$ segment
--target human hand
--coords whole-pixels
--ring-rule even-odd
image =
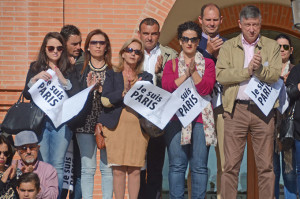
[[[254,71],[258,69],[259,69],[259,68],[262,64],[262,58],[260,54],[260,51],[256,52],[258,53],[255,53],[251,61],[252,61],[253,69]]]
[[[194,58],[192,58],[189,64],[187,64],[189,71],[190,75],[191,75],[196,71],[195,62]]]
[[[26,173],[33,172],[34,168],[32,165],[24,165],[21,169],[22,173]]]
[[[56,74],[61,84],[62,83],[63,85],[67,85],[68,83],[67,79],[64,77],[59,68],[55,66],[56,67],[52,68]]]
[[[93,75],[92,72],[89,72],[86,78],[87,86],[88,87],[89,87],[97,83],[96,76]]]
[[[287,74],[283,76],[284,83],[286,83],[287,78],[290,73],[289,71]]]
[[[157,57],[157,61],[155,65],[155,74],[159,73],[159,71],[160,73],[162,69],[163,57],[164,56],[160,55]]]
[[[39,79],[43,79],[45,81],[50,81],[48,80],[52,79],[52,77],[49,73],[45,71],[42,71],[36,75],[31,79],[32,83],[36,83]]]
[[[209,35],[208,37],[206,51],[210,54],[214,56],[216,58],[217,58],[219,50],[224,42],[223,41],[221,38],[217,37],[211,39]]]

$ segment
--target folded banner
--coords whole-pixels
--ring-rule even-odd
[[[278,99],[279,97],[279,107],[277,108],[280,112],[282,114],[286,111],[289,105],[289,102],[290,100],[287,94],[286,89],[286,87],[283,83],[282,85],[282,89],[281,87],[280,93]]]
[[[67,189],[73,191],[74,189],[74,169],[73,170],[74,166],[73,151],[73,140],[71,140],[67,151],[65,156],[64,163],[64,167],[63,184],[63,189]]]
[[[80,112],[84,105],[88,96],[89,92],[93,86],[87,88],[69,99],[63,88],[60,84],[57,76],[53,70],[49,69],[47,71],[53,78],[47,82],[42,79],[40,79],[28,90],[35,104],[42,110],[46,113],[53,123],[56,128],[62,124],[66,122],[75,116]]]
[[[185,127],[193,121],[202,111],[208,104],[211,100],[211,97],[208,95],[204,96],[200,96],[197,91],[193,82],[192,78],[189,78],[184,82],[174,91],[172,95],[177,96],[182,100],[183,104],[179,107],[178,106],[176,114],[183,126],[184,127]]]
[[[161,129],[163,129],[168,123],[178,109],[183,103],[178,96],[175,96],[168,92],[146,81],[137,81],[134,85],[127,93],[124,98],[124,104],[125,104],[133,109]]]
[[[249,82],[244,92],[251,98],[263,113],[267,116],[270,112],[274,106],[275,102],[278,97],[283,84],[283,80],[281,79],[280,79],[276,82],[270,85],[266,83],[261,81],[257,78],[254,75]]]

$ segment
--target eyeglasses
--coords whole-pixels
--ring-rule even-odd
[[[25,153],[27,150],[28,147],[32,152],[32,150],[36,151],[38,147],[38,145],[32,145],[28,146],[21,146],[16,148],[22,153]]]
[[[140,50],[135,50],[132,48],[125,48],[124,51],[128,53],[130,53],[134,52],[136,56],[137,55],[141,55],[142,53],[142,51]]]
[[[279,44],[280,48],[280,50],[282,46],[284,50],[288,51],[290,48],[290,46],[285,44],[283,45]]]
[[[52,46],[46,46],[46,47],[49,52],[53,52],[55,49],[56,48],[58,52],[61,52],[63,50],[63,46],[56,46],[58,47]]]
[[[196,37],[191,38],[183,36],[184,37],[181,37],[182,42],[187,43],[189,42],[189,40],[193,43],[197,43],[198,42],[198,38]]]
[[[9,155],[9,152],[7,151],[0,151],[0,156],[2,154],[6,157],[10,156]]]
[[[106,41],[100,41],[92,40],[91,42],[90,40],[90,45],[97,45],[97,44],[101,45],[105,45],[106,43]]]

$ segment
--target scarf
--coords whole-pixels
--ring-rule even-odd
[[[216,146],[217,142],[217,138],[216,136],[214,120],[212,107],[210,102],[203,110],[202,113],[203,126],[205,135],[206,143],[207,146],[211,145]],[[205,60],[203,56],[200,52],[197,51],[195,55],[195,64],[196,69],[201,77],[203,77],[205,70]],[[189,124],[186,128],[182,127],[181,136],[181,145],[191,144],[191,142],[192,124]],[[178,73],[179,77],[185,74],[185,71],[188,66],[186,66],[184,58],[183,52],[181,52],[178,58],[179,62],[178,63]]]

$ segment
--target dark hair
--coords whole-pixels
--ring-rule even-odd
[[[278,35],[275,37],[276,42],[278,39],[286,39],[288,42],[291,48],[292,46],[291,38],[287,35],[282,33]],[[292,53],[289,58],[290,62],[293,62],[294,59],[293,58]]]
[[[91,54],[89,50],[88,50],[91,38],[95,35],[102,35],[105,39],[106,45],[105,54],[104,52],[104,57],[105,63],[109,66],[107,67],[112,68],[112,63],[111,61],[112,57],[112,53],[110,41],[108,36],[106,33],[99,29],[96,29],[92,31],[87,35],[85,42],[84,49],[85,52],[84,61],[83,69],[82,67],[81,74],[82,74],[89,63],[89,62],[91,58]]]
[[[205,9],[208,7],[213,7],[217,8],[217,9],[219,13],[219,17],[221,17],[221,14],[220,9],[216,4],[212,3],[208,3],[208,4],[203,5],[201,9],[201,13],[200,14],[201,18],[203,18]]]
[[[36,71],[40,71],[45,70],[49,68],[48,63],[49,61],[46,52],[46,47],[49,40],[53,38],[58,40],[62,45],[64,49],[63,50],[60,58],[58,61],[58,66],[61,72],[64,74],[70,69],[71,69],[71,64],[68,58],[67,54],[66,45],[64,40],[60,33],[56,32],[50,32],[48,33],[47,33],[43,40],[38,56],[37,60],[33,66],[33,69]]]
[[[160,26],[158,22],[158,21],[153,18],[146,18],[142,20],[139,25],[139,31],[141,31],[141,28],[142,24],[146,23],[144,24],[152,26],[156,24],[157,26],[158,24],[158,30],[160,30]]]
[[[77,27],[73,25],[66,25],[64,26],[63,26],[60,32],[60,33],[63,37],[65,41],[66,43],[71,35],[76,35],[81,36],[81,33]]]
[[[14,151],[11,144],[7,138],[5,136],[1,135],[0,136],[0,146],[1,144],[5,144],[7,145],[9,156],[8,154],[6,163],[7,165],[11,165],[12,160],[14,155]]]
[[[256,8],[258,7],[252,5],[248,5],[243,8],[242,9],[240,13],[240,20],[241,22],[243,18],[246,19],[255,18],[259,18],[260,22],[261,20],[261,14],[259,8]]]
[[[36,189],[39,190],[40,188],[40,180],[37,174],[32,172],[27,172],[29,173],[23,173],[19,178],[17,182],[17,186],[20,187],[21,183],[26,183],[33,182]]]
[[[198,39],[201,39],[201,35],[202,33],[201,29],[198,24],[192,21],[187,21],[189,22],[186,22],[178,26],[177,32],[178,36],[178,40],[182,38],[182,35],[184,31],[191,30],[195,31],[197,34]]]

